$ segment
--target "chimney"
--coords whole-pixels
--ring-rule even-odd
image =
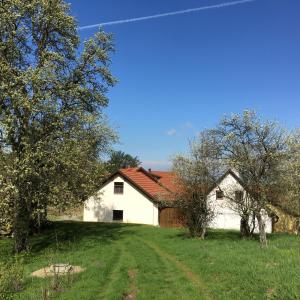
[[[151,168],[150,169],[149,167],[148,172],[151,173]]]

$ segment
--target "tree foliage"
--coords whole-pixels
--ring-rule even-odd
[[[122,151],[113,151],[110,156],[109,160],[107,162],[107,168],[110,173],[113,173],[122,168],[138,167],[141,163],[138,157],[137,156],[133,157],[133,156]]]
[[[288,150],[286,155],[280,166],[280,179],[274,190],[275,195],[278,195],[274,199],[274,204],[280,207],[285,211],[291,215],[295,217],[300,218],[300,131],[296,130],[290,134],[290,136],[287,145]]]
[[[113,50],[112,36],[100,30],[94,37],[86,41],[81,50],[75,19],[70,15],[69,6],[62,0],[12,0],[0,2],[0,67],[1,71],[0,84],[0,157],[1,161],[0,180],[0,220],[6,218],[12,221],[15,240],[15,251],[20,252],[26,248],[31,220],[36,220],[47,211],[47,206],[51,205],[66,209],[70,205],[82,200],[94,190],[97,178],[101,172],[101,166],[97,162],[101,154],[107,150],[116,136],[109,127],[103,114],[103,108],[109,103],[105,94],[109,86],[114,86],[115,80],[109,71],[110,55]]]

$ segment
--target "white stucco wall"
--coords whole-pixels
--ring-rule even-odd
[[[91,197],[85,202],[83,218],[84,221],[105,222],[113,222],[112,218],[113,210],[123,210],[123,223],[133,223],[154,225],[158,225],[158,207],[149,199],[128,182],[118,175],[109,182],[98,191],[97,198]],[[124,182],[124,194],[114,194],[114,182]]]
[[[236,190],[243,190],[243,188],[235,178],[229,173],[220,183],[216,188],[212,190],[208,197],[210,205],[214,207],[216,215],[210,226],[211,228],[222,229],[233,229],[240,230],[240,217],[238,213],[234,210],[230,204],[230,200],[225,195],[233,195]],[[264,217],[266,222],[266,232],[271,234],[272,230],[272,220],[265,213]],[[220,189],[224,192],[224,197],[221,199],[216,199],[216,191]],[[255,232],[258,232],[258,228],[256,224]]]

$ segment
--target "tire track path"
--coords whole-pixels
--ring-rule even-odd
[[[114,285],[117,280],[118,280],[118,276],[120,272],[120,269],[121,267],[124,254],[124,250],[122,246],[118,245],[116,248],[116,256],[115,254],[112,258],[112,265],[108,276],[105,283],[102,287],[102,291],[100,293],[100,298],[98,299],[109,299],[108,293],[110,286]]]
[[[208,288],[201,278],[196,274],[187,266],[176,258],[176,256],[174,256],[166,252],[152,242],[143,239],[139,237],[138,240],[145,244],[155,252],[161,257],[174,264],[178,269],[182,271],[185,275],[193,284],[196,287],[200,294],[203,298],[201,299],[213,300],[214,298],[211,294],[210,290]]]
[[[137,299],[158,299],[162,300],[189,299],[195,299],[195,292],[192,298],[187,295],[185,290],[188,286],[182,287],[179,283],[181,278],[186,279],[174,264],[174,263],[167,260],[155,251],[144,242],[135,237],[130,238],[127,242],[126,246],[135,259],[136,265],[135,267],[137,271],[136,278],[136,293]],[[193,286],[188,279],[188,283],[192,289]]]

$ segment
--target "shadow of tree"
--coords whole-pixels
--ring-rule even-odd
[[[241,240],[242,238],[239,231],[233,230],[218,230],[214,229],[216,230],[209,230],[207,233],[206,239],[209,240]]]
[[[12,242],[11,238],[7,237],[0,237],[0,262],[7,262],[7,258],[11,256],[12,250]]]
[[[236,230],[231,230],[213,229],[209,229],[206,234],[205,239],[206,240],[230,240],[234,241],[245,240],[258,240],[259,238],[258,234],[255,234],[251,237],[247,238],[243,238],[240,234],[240,232]],[[195,238],[191,236],[188,230],[187,229],[182,231],[181,231],[176,234],[169,235],[170,238],[175,238],[188,239]],[[274,234],[268,234],[268,238],[272,237],[273,239]]]
[[[39,234],[31,237],[31,252],[36,253],[42,251],[47,248],[59,248],[63,250],[63,244],[73,245],[73,246],[85,239],[89,241],[89,245],[85,245],[88,247],[95,243],[107,244],[133,234],[136,232],[132,229],[141,225],[135,224],[109,223],[88,222],[70,221],[56,221],[51,224],[51,227],[44,230]]]

